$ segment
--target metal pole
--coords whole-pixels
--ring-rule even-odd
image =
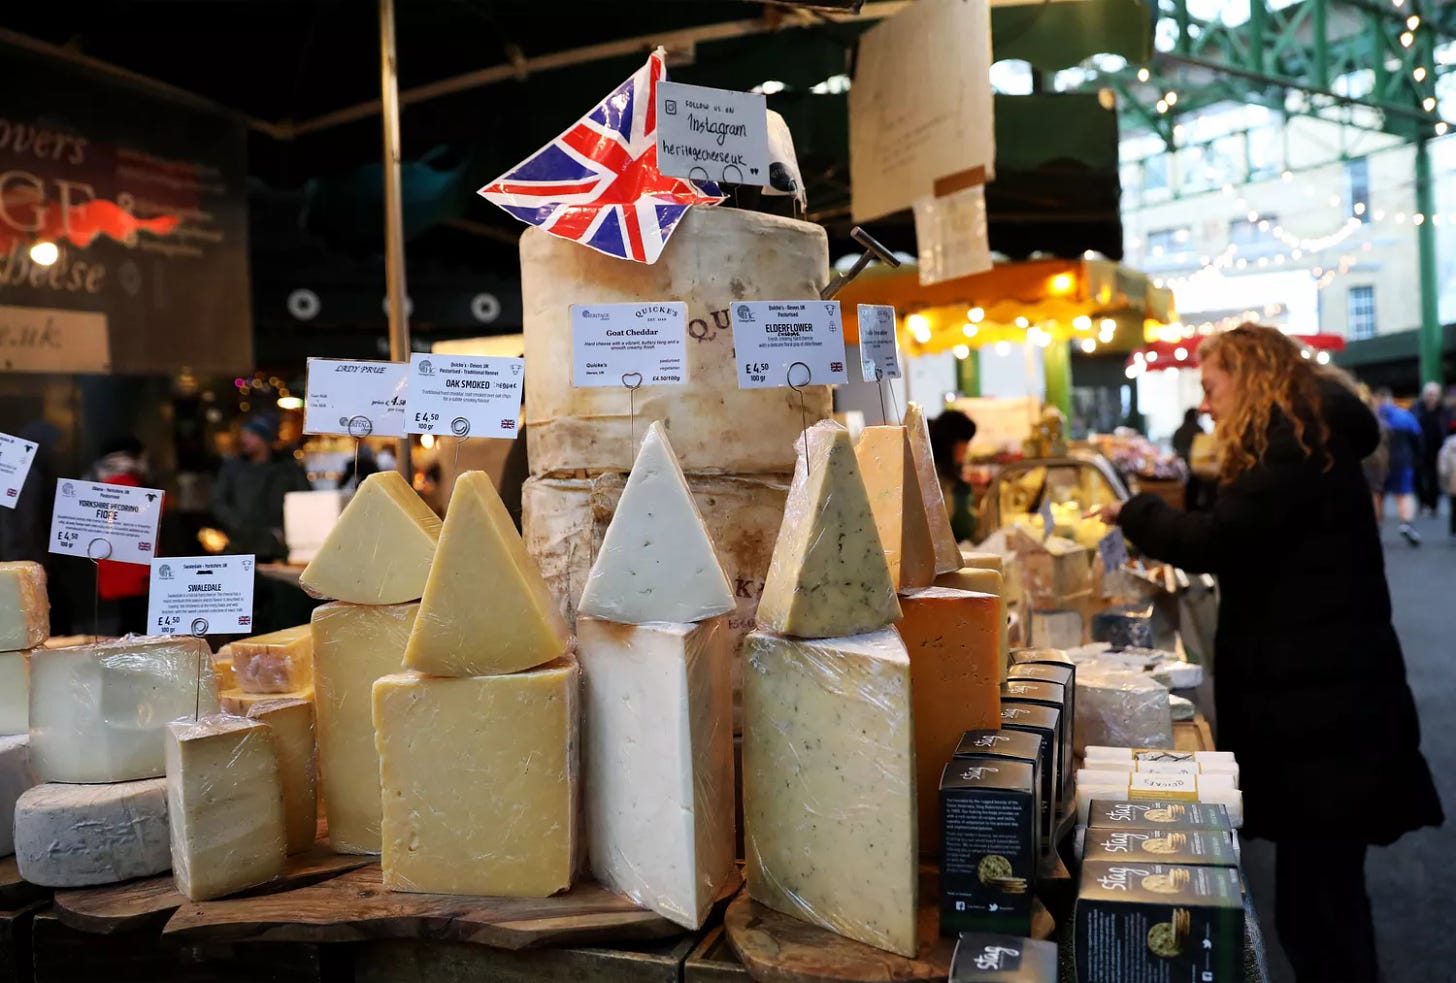
[[[1443,382],[1442,360],[1443,331],[1439,313],[1439,285],[1438,281],[1436,232],[1433,219],[1436,209],[1435,192],[1427,136],[1423,132],[1415,139],[1416,157],[1416,209],[1425,219],[1417,229],[1419,252],[1419,281],[1422,316],[1419,339],[1419,368],[1422,382]]]
[[[393,0],[379,0],[381,89],[382,97],[386,273],[390,351],[391,361],[408,361],[410,353],[410,335],[405,306],[407,296],[401,201],[399,115],[394,10]],[[407,481],[413,480],[410,437],[404,436],[398,441],[397,468]]]

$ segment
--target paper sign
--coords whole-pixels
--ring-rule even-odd
[[[573,386],[582,387],[682,384],[687,381],[685,366],[686,304],[681,302],[572,305],[571,310],[573,329]]]
[[[50,533],[50,552],[98,560],[102,559],[147,564],[153,559],[164,494],[158,489],[99,483],[74,479],[59,479]]]
[[[1053,535],[1055,522],[1053,513],[1052,504],[1049,497],[1043,499],[1039,512],[1043,520],[1043,539],[1044,541]]]
[[[846,383],[845,354],[839,301],[761,301],[736,303],[730,308],[740,388],[759,388]]]
[[[451,435],[457,437],[495,437],[514,438],[517,434],[523,391],[524,358],[414,353],[410,362],[406,427],[409,433]]]
[[[978,185],[943,196],[918,199],[913,206],[919,264],[919,281],[922,286],[931,286],[945,281],[989,271],[993,266],[988,236],[988,226],[984,187]]]
[[[732,91],[663,81],[658,84],[656,110],[659,171],[664,175],[733,184],[768,185],[770,162],[766,99],[763,94]]]
[[[254,558],[251,554],[222,556],[172,557],[153,559],[151,569],[147,625],[149,633],[167,635],[253,634]]]
[[[1128,556],[1125,539],[1120,529],[1112,529],[1098,541],[1097,550],[1103,561],[1104,569],[1109,572],[1121,569],[1128,560]]]
[[[901,378],[901,371],[896,336],[896,314],[894,306],[859,304],[858,317],[862,379],[867,382],[875,382],[884,379]]]
[[[344,434],[358,438],[369,436],[401,436],[405,435],[406,391],[409,367],[406,363],[308,358],[307,396],[305,402],[304,434]]]
[[[21,491],[34,460],[38,446],[35,442],[12,436],[4,433],[0,433],[0,507],[15,508]]]

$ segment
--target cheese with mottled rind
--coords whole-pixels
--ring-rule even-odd
[[[1005,576],[1005,558],[999,553],[970,550],[961,550],[961,567],[993,570]]]
[[[17,801],[24,792],[35,784],[29,763],[28,736],[20,735],[0,737],[0,858],[14,853],[14,814]]]
[[[385,605],[412,601],[422,597],[441,532],[441,521],[397,471],[380,471],[365,478],[299,580],[302,586],[317,596],[358,604]]]
[[[262,635],[233,641],[228,646],[238,688],[248,693],[280,694],[312,689],[313,683],[311,625],[305,624]]]
[[[15,808],[15,853],[20,875],[28,882],[46,887],[63,888],[109,884],[165,873],[171,865],[166,784],[164,777],[146,780],[86,785],[53,783],[34,786],[21,796]]]
[[[22,651],[0,653],[0,736],[19,735],[27,734],[29,727],[29,653]]]
[[[898,426],[876,426],[863,429],[855,448],[856,454],[869,498],[880,540],[897,590],[907,590],[930,586],[936,575],[936,554],[929,521],[920,489],[906,428]]]
[[[930,437],[928,422],[920,405],[913,401],[908,403],[903,421],[909,441],[920,491],[930,528],[934,551],[936,574],[950,573],[964,566],[960,549],[952,528],[937,469]]]
[[[49,606],[45,571],[41,564],[30,561],[0,562],[0,651],[14,651],[34,648],[42,644],[49,635]]]
[[[294,854],[310,850],[316,841],[318,810],[315,712],[311,701],[299,699],[281,699],[275,698],[255,704],[247,711],[247,717],[266,724],[273,733],[279,768],[284,806],[288,854]]]

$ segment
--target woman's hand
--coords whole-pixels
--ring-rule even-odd
[[[1084,514],[1084,518],[1098,518],[1108,525],[1116,525],[1123,505],[1122,501],[1114,501],[1090,510]]]

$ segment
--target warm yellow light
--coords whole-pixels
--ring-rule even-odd
[[[968,358],[970,353],[970,347],[961,343],[953,347],[953,353],[958,360],[964,360]]]
[[[1434,128],[1436,135],[1445,135],[1448,130],[1448,124],[1444,121],[1440,121],[1435,124]]]
[[[297,410],[303,408],[303,401],[300,397],[294,396],[283,396],[277,399],[276,404],[280,409],[287,410]]]
[[[47,267],[55,264],[59,258],[59,248],[54,242],[43,240],[35,243],[30,247],[29,254],[30,259],[37,265]]]
[[[922,314],[916,313],[911,315],[906,319],[911,334],[918,343],[927,344],[931,337],[931,329],[929,319]]]
[[[1174,354],[1176,361],[1184,361],[1188,358],[1188,353],[1186,348],[1180,346],[1175,350]]]
[[[1412,15],[1407,19],[1406,24],[1407,28],[1411,31],[1415,31],[1420,26],[1421,20],[1418,15]]]
[[[967,313],[967,317],[973,324],[978,324],[985,319],[985,310],[981,307],[977,306],[969,309]]]
[[[1097,347],[1097,340],[1090,338],[1084,338],[1081,342],[1081,347],[1084,353],[1091,354],[1095,352]]]
[[[962,332],[966,338],[973,338],[977,335],[979,328],[975,325],[967,323],[962,326]]]
[[[1011,348],[1009,342],[1002,340],[995,345],[995,351],[998,356],[1005,357],[1010,354]]]
[[[206,552],[216,554],[226,549],[229,543],[229,538],[223,531],[209,527],[202,527],[197,534],[197,539]]]
[[[1075,278],[1069,273],[1064,272],[1055,275],[1051,281],[1051,291],[1056,294],[1066,294],[1071,292],[1075,286]]]
[[[1402,46],[1408,48],[1413,44],[1414,38],[1413,34],[1408,31],[1401,34],[1399,39]]]
[[[1175,106],[1178,101],[1178,94],[1174,91],[1168,91],[1165,96],[1164,99],[1169,106]]]
[[[1024,316],[1019,316],[1014,320],[1017,327],[1024,329],[1028,328],[1030,325],[1029,319]]]
[[[1103,318],[1100,323],[1100,327],[1103,331],[1110,332],[1114,332],[1116,329],[1116,321],[1111,318]]]
[[[1412,71],[1413,78],[1417,83],[1424,81],[1427,76],[1427,70],[1422,66],[1418,66]]]
[[[1092,326],[1092,319],[1086,315],[1080,315],[1074,318],[1073,323],[1074,329],[1081,331],[1091,330]]]
[[[1137,75],[1138,82],[1148,82],[1150,78],[1150,72],[1148,68],[1144,67],[1138,70]]]
[[[1428,112],[1429,112],[1435,109],[1437,102],[1434,97],[1426,97],[1422,102],[1423,109]]]
[[[431,448],[435,445],[436,441],[435,435],[431,434],[425,434],[421,436],[420,442],[423,448],[427,449]]]

